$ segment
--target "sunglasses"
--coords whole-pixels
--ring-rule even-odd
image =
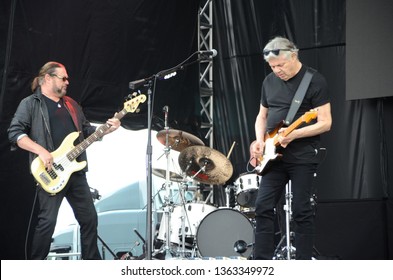
[[[278,56],[281,50],[282,51],[292,51],[292,49],[275,49],[271,50],[264,50],[263,53],[264,56],[268,56],[271,53],[276,56]]]
[[[63,76],[64,77],[59,76],[56,74],[50,74],[51,77],[58,77],[56,78],[60,79],[64,82],[68,81],[69,79],[69,77]]]

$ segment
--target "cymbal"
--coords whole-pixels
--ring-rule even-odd
[[[218,151],[208,147],[204,146],[190,146],[192,147],[185,148],[180,154],[178,159],[181,170],[191,177],[195,176],[193,179],[202,183],[209,184],[223,184],[231,177],[233,172],[233,168],[231,163],[223,154]]]
[[[175,182],[181,182],[183,181],[183,177],[175,172],[169,171],[169,180]],[[166,170],[162,169],[154,168],[152,170],[152,174],[153,174],[159,177],[166,179]]]
[[[179,130],[169,129],[168,132],[168,143],[169,145],[172,149],[180,152],[186,148],[190,146],[197,145],[204,145],[203,141],[201,140],[197,137],[189,133]],[[157,138],[161,144],[166,145],[166,135],[167,131],[166,130],[162,130],[157,133]]]

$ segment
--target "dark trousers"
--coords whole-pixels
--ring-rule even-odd
[[[291,179],[292,203],[292,208],[293,228],[291,229],[295,234],[296,259],[312,259],[314,232],[314,219],[315,213],[311,203],[311,199],[314,189],[313,183],[317,167],[317,164],[312,163],[306,164],[293,164],[281,162],[275,162],[271,167],[268,173],[263,176],[260,185],[256,202],[255,219],[256,223],[254,251],[253,259],[272,259],[275,248],[275,240],[274,236],[275,232],[275,208],[282,195],[285,190],[285,186]]]
[[[31,251],[31,259],[45,259],[49,253],[52,236],[54,232],[56,224],[59,209],[63,199],[65,197],[69,203],[80,226],[81,248],[82,259],[101,259],[98,249],[97,242],[97,230],[98,220],[97,215],[92,198],[90,190],[85,174],[82,172],[78,172],[72,174],[65,188],[54,196],[50,195],[41,188],[37,189],[39,206],[38,221],[33,237]]]

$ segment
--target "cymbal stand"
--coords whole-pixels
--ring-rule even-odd
[[[206,167],[208,166],[209,162],[208,160],[204,160],[203,164],[198,171],[198,172],[195,173],[191,178],[193,179],[199,174],[206,171]],[[211,199],[211,198],[213,194],[213,188],[211,188],[210,192],[207,198],[204,202],[206,204],[209,199]]]
[[[232,189],[235,193],[237,187],[232,185],[228,185],[228,187],[227,185],[225,189],[226,199],[226,207],[229,208],[230,208],[230,203],[231,191]]]
[[[186,231],[185,224],[186,220],[189,224],[189,219],[185,208],[186,206],[185,195],[185,191],[188,187],[188,185],[184,182],[182,182],[179,189],[180,189],[181,209],[181,257],[183,258],[187,257],[185,255],[186,248],[185,245]],[[188,228],[191,229],[190,224]]]
[[[273,259],[290,260],[294,257],[295,257],[296,252],[296,248],[291,244],[292,242],[293,232],[291,232],[290,227],[290,223],[292,219],[292,199],[293,195],[291,191],[291,181],[288,181],[286,188],[285,199],[286,203],[283,207],[286,214],[286,224],[285,222],[286,231],[285,235],[283,235],[275,251]],[[282,244],[285,238],[286,242],[286,246],[282,247]],[[283,254],[286,253],[286,256]]]
[[[191,178],[192,179],[193,179],[198,175],[200,174],[198,173],[204,172],[206,170],[207,162],[205,162],[204,166],[203,166],[198,170],[199,171],[195,173]]]
[[[237,187],[230,185],[232,186],[228,186],[225,188],[226,198],[226,207],[229,208],[230,208],[230,194],[231,190],[235,191],[236,190],[235,188]],[[236,141],[234,141],[228,153],[227,158],[229,159],[230,156],[236,143]]]
[[[287,256],[287,260],[291,260],[291,252],[293,248],[291,243],[291,239],[290,222],[292,218],[292,198],[293,196],[291,190],[291,181],[289,181],[286,186],[286,196],[285,194],[286,200],[286,205],[284,205],[284,209],[286,213],[286,238]]]
[[[165,251],[165,259],[171,259],[173,255],[170,248],[170,239],[171,233],[170,225],[171,213],[173,210],[173,206],[171,206],[170,199],[171,194],[170,193],[170,184],[171,186],[170,177],[170,169],[169,171],[170,163],[170,155],[169,138],[168,115],[169,107],[164,105],[163,111],[165,115],[165,121],[166,139],[165,143],[166,143],[164,150],[167,162],[166,174],[165,183],[165,187],[166,193],[164,197],[164,206],[165,224],[166,240],[164,249]]]

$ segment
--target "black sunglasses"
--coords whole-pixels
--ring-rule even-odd
[[[271,53],[276,56],[278,56],[281,50],[282,51],[292,51],[292,49],[275,49],[271,50],[264,50],[263,53],[264,56],[268,56],[269,54],[270,53]]]
[[[63,77],[59,76],[56,74],[50,74],[50,76],[54,77],[58,77],[56,78],[63,80],[61,81],[65,82],[69,80],[69,78],[65,76]]]

